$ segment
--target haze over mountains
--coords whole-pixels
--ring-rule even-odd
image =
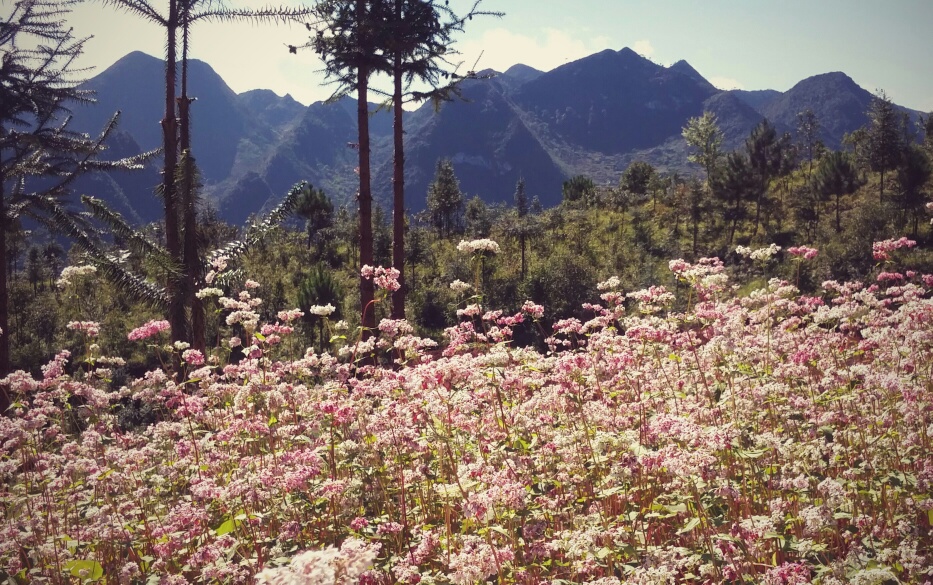
[[[837,149],[844,134],[864,125],[872,96],[841,71],[806,78],[788,91],[719,91],[684,60],[664,68],[626,48],[619,51],[606,50],[544,73],[520,64],[488,79],[465,81],[463,94],[468,100],[446,103],[437,113],[429,103],[406,115],[406,197],[410,211],[422,210],[438,158],[451,158],[465,195],[478,195],[488,202],[511,201],[518,178],[525,178],[527,191],[547,206],[560,202],[562,180],[583,173],[599,184],[615,184],[629,163],[642,159],[666,171],[693,172],[686,160],[687,150],[680,131],[689,119],[709,110],[717,115],[728,149],[739,147],[754,126],[766,117],[781,131],[794,131],[797,113],[810,107],[820,120],[824,144]],[[289,96],[281,97],[266,89],[235,94],[205,62],[190,62],[189,94],[197,98],[192,108],[194,154],[201,169],[205,195],[215,204],[224,220],[238,224],[278,201],[292,184],[304,179],[323,189],[339,204],[351,201],[356,191],[356,124],[354,99],[303,106]],[[159,147],[161,139],[163,61],[134,51],[83,85],[97,92],[97,105],[75,107],[74,129],[97,133],[116,110],[121,110],[120,131],[110,140],[114,157]],[[161,218],[161,206],[151,189],[158,183],[157,164],[145,173],[90,177],[79,186],[81,192],[104,198],[135,222],[150,222]],[[373,188],[378,200],[389,201],[391,192],[391,114],[385,109],[373,114],[370,127],[373,141]],[[903,109],[916,119],[919,112]]]

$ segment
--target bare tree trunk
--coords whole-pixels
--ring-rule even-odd
[[[165,217],[165,228],[166,246],[170,256],[181,268],[182,254],[178,221],[178,203],[174,184],[178,151],[175,99],[176,75],[176,37],[179,16],[178,9],[178,0],[170,0],[167,28],[167,41],[165,87],[165,113],[162,121],[164,161],[162,183]],[[173,341],[184,341],[186,337],[186,321],[182,279],[176,273],[167,276],[166,289],[169,301],[169,320]]]
[[[10,349],[9,338],[10,334],[9,317],[9,301],[7,273],[6,269],[8,252],[6,243],[7,227],[4,175],[0,167],[0,264],[3,268],[0,272],[0,328],[2,332],[0,336],[0,376],[4,376],[9,373],[10,365]],[[10,399],[5,388],[0,388],[0,416],[9,408]],[[2,163],[2,156],[0,156],[0,163]]]
[[[373,264],[372,201],[370,163],[370,149],[368,101],[368,83],[369,69],[362,67],[357,70],[357,92],[358,101],[357,108],[359,143],[359,167],[360,187],[359,191],[360,267]],[[374,284],[372,280],[360,277],[361,324],[364,339],[368,338],[375,329]],[[357,0],[356,7],[358,22],[365,22],[365,1]]]
[[[393,65],[394,89],[393,95],[394,105],[394,160],[393,183],[393,267],[399,271],[399,279],[400,288],[392,294],[392,319],[405,319],[405,312],[406,288],[404,276],[405,268],[405,249],[404,245],[405,231],[404,155],[403,130],[402,86],[402,63],[401,54],[396,52]],[[401,20],[401,12],[402,0],[395,0],[396,20]]]
[[[181,95],[178,101],[180,128],[180,145],[186,161],[181,196],[181,206],[184,216],[183,253],[184,305],[190,313],[190,342],[193,348],[202,352],[206,350],[205,331],[205,318],[203,305],[196,296],[196,289],[201,266],[197,244],[197,220],[195,172],[196,167],[195,160],[191,151],[190,134],[190,106],[193,100],[189,98],[187,90],[188,71],[189,26],[186,20],[183,30],[183,38],[181,86]],[[186,0],[186,14],[191,7]]]

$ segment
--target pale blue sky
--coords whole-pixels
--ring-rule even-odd
[[[505,69],[518,62],[546,70],[606,48],[617,49],[628,46],[664,66],[684,58],[718,87],[729,88],[786,90],[808,76],[831,71],[844,71],[869,92],[882,88],[898,104],[925,111],[933,111],[933,0],[565,0],[484,0],[482,8],[507,12],[503,19],[479,18],[471,22],[457,44],[468,70],[480,58],[478,68]],[[311,52],[290,56],[284,44],[300,44],[308,37],[304,27],[238,24],[200,24],[193,33],[193,56],[209,62],[236,92],[259,87],[290,94],[305,104],[328,97],[330,90],[320,86],[320,64]],[[87,0],[71,18],[77,35],[93,35],[83,62],[101,70],[134,49],[161,56],[165,43],[159,28],[93,0]],[[227,5],[260,7],[266,2],[228,0]],[[461,10],[473,0],[451,0],[451,6]],[[287,0],[281,4],[301,4],[296,0]]]

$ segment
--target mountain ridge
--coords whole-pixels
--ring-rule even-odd
[[[766,117],[781,131],[794,131],[798,112],[810,107],[818,114],[827,146],[837,148],[844,134],[862,126],[872,95],[843,73],[833,72],[806,78],[787,91],[719,91],[684,59],[664,68],[627,48],[604,50],[544,72],[519,63],[489,79],[465,80],[463,87],[464,101],[445,103],[436,113],[430,103],[406,114],[406,193],[410,211],[424,209],[427,188],[439,158],[451,158],[465,196],[479,195],[488,202],[511,202],[516,180],[523,176],[529,196],[538,196],[546,206],[560,202],[561,182],[575,174],[586,174],[599,184],[614,184],[631,161],[644,160],[664,171],[697,172],[686,162],[686,146],[680,132],[689,119],[709,110],[717,114],[727,148],[739,148],[753,126]],[[207,63],[190,60],[189,94],[197,99],[192,108],[194,154],[203,171],[205,196],[218,207],[222,219],[238,223],[274,204],[297,181],[306,180],[323,189],[339,204],[351,204],[356,190],[356,102],[351,98],[303,106],[292,98],[261,89],[235,94]],[[143,150],[161,145],[163,61],[134,51],[82,86],[97,91],[98,106],[75,108],[76,129],[95,133],[117,108],[122,110],[120,129]],[[374,194],[388,208],[391,196],[392,114],[370,103]],[[124,209],[142,197],[128,184],[113,192],[110,198]],[[146,205],[128,215],[143,222],[155,220],[156,206]],[[96,186],[106,191],[108,182]]]

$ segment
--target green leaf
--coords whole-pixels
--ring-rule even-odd
[[[215,531],[217,536],[221,536],[229,533],[234,531],[236,527],[236,519],[231,518],[221,524]]]
[[[700,517],[694,517],[689,520],[683,528],[677,531],[677,534],[684,534],[690,532],[700,524]]]
[[[63,569],[69,571],[73,577],[83,578],[86,581],[96,581],[101,579],[103,575],[103,568],[98,562],[90,560],[74,560],[63,564]],[[82,571],[86,571],[86,576],[82,577]]]

